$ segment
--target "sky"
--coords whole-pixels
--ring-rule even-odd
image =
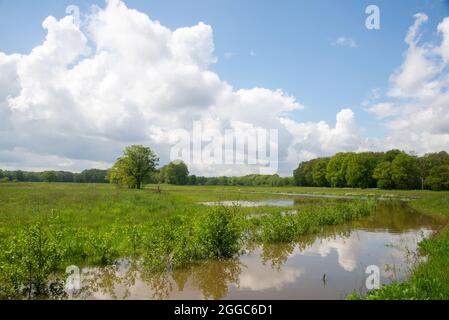
[[[398,148],[419,154],[449,149],[449,100],[448,87],[449,37],[449,2],[444,0],[343,1],[272,1],[238,0],[144,1],[131,0],[89,1],[50,1],[0,0],[0,168],[34,170],[54,169],[78,171],[93,167],[107,168],[119,157],[124,146],[137,143],[148,145],[155,149],[164,164],[170,160],[170,152],[178,140],[192,132],[196,120],[210,136],[218,136],[228,129],[240,132],[257,129],[278,129],[278,174],[288,175],[301,161],[342,151],[384,150]],[[245,174],[259,170],[255,165],[229,165],[203,161],[190,165],[192,173],[208,175]],[[365,25],[367,5],[376,4],[380,10],[380,30],[368,30]],[[67,17],[66,7],[76,5],[81,14],[79,27],[71,16]]]

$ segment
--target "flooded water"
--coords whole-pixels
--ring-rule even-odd
[[[242,207],[290,207],[294,205],[296,200],[294,199],[284,199],[280,200],[270,200],[248,201],[237,200],[233,201],[228,201],[206,202],[201,202],[200,204],[208,206],[218,206],[235,207],[233,206]]]
[[[355,200],[359,199],[364,200],[374,198],[378,200],[389,200],[394,199],[406,202],[416,199],[416,197],[403,197],[399,198],[394,195],[392,196],[384,196],[386,195],[381,196],[374,194],[368,196],[347,194],[343,195],[324,194],[312,193],[298,193],[276,192],[241,192],[248,194],[262,194],[266,195],[287,196],[291,197],[312,198],[330,199]]]
[[[367,276],[366,266],[375,265],[380,268],[381,284],[387,284],[394,280],[404,280],[408,275],[411,267],[424,258],[417,255],[417,243],[430,235],[441,222],[410,210],[404,205],[384,205],[379,207],[378,212],[369,218],[342,226],[323,229],[320,234],[304,237],[295,243],[279,245],[266,245],[253,248],[247,248],[244,254],[233,260],[204,262],[187,269],[170,273],[154,274],[143,272],[129,261],[123,260],[117,266],[100,269],[85,269],[82,280],[83,292],[76,298],[89,299],[327,299],[343,299],[352,292],[365,294],[367,290],[365,284]]]

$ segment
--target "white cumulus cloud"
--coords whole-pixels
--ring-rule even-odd
[[[384,148],[393,147],[420,153],[432,152],[444,150],[449,150],[449,76],[447,67],[449,62],[449,16],[438,25],[437,29],[440,39],[427,43],[421,43],[421,26],[428,21],[428,17],[422,13],[417,13],[415,17],[415,22],[409,29],[405,41],[408,45],[402,65],[390,76],[390,86],[387,96],[383,97],[381,102],[370,105],[366,108],[380,118],[385,118],[383,124],[387,130],[387,137],[382,141]]]

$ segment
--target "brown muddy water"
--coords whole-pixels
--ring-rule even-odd
[[[153,274],[142,271],[139,267],[127,260],[120,260],[115,267],[84,269],[82,272],[82,290],[74,299],[277,299],[343,299],[350,293],[366,294],[366,268],[371,265],[379,266],[381,284],[387,284],[395,280],[404,280],[410,273],[410,269],[425,258],[418,255],[417,245],[423,238],[428,237],[437,229],[441,222],[411,210],[406,205],[380,206],[376,214],[366,219],[341,226],[325,228],[318,234],[301,238],[297,243],[274,245],[263,245],[246,249],[243,255],[233,260],[202,262],[187,269],[168,273]]]

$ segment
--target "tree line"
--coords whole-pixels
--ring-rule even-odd
[[[262,175],[254,174],[241,177],[206,177],[190,175],[187,165],[181,161],[174,161],[158,169],[159,158],[150,148],[139,145],[134,145],[126,148],[123,154],[109,170],[92,169],[77,173],[61,171],[47,171],[39,173],[22,171],[0,171],[0,181],[57,182],[90,183],[113,183],[139,189],[145,184],[199,185],[226,186],[292,186],[337,187],[395,189],[412,189],[449,190],[449,156],[447,152],[429,153],[421,157],[398,150],[392,150],[385,152],[338,153],[331,157],[325,157],[302,162],[294,172],[293,177],[281,177],[277,175]]]
[[[255,174],[242,177],[229,177],[225,176],[217,177],[207,177],[190,175],[187,165],[181,161],[174,161],[156,170],[159,159],[151,149],[143,146],[131,146],[125,149],[123,156],[118,159],[108,174],[108,180],[113,183],[125,185],[131,188],[135,188],[140,189],[143,183],[159,184],[186,185],[206,185],[229,186],[277,186],[294,185],[293,177],[285,178],[276,175],[259,175]]]
[[[232,186],[294,186],[294,181],[292,177],[281,177],[277,174],[273,175],[269,175],[251,174],[252,175],[227,177],[228,176],[214,177],[198,177],[194,175],[189,176],[189,180],[190,180],[188,184],[193,185]]]
[[[429,153],[421,157],[398,150],[391,150],[386,152],[366,152],[356,153],[352,152],[338,153],[331,157],[324,157],[302,162],[294,172],[294,181],[297,186],[333,187],[340,188],[346,187],[357,188],[404,189],[425,189],[438,191],[443,190],[449,190],[449,156],[447,152]]]
[[[93,169],[85,170],[80,173],[75,173],[64,171],[55,171],[33,172],[18,170],[12,171],[0,170],[0,182],[47,182],[70,183],[108,183],[107,176],[108,170]]]

